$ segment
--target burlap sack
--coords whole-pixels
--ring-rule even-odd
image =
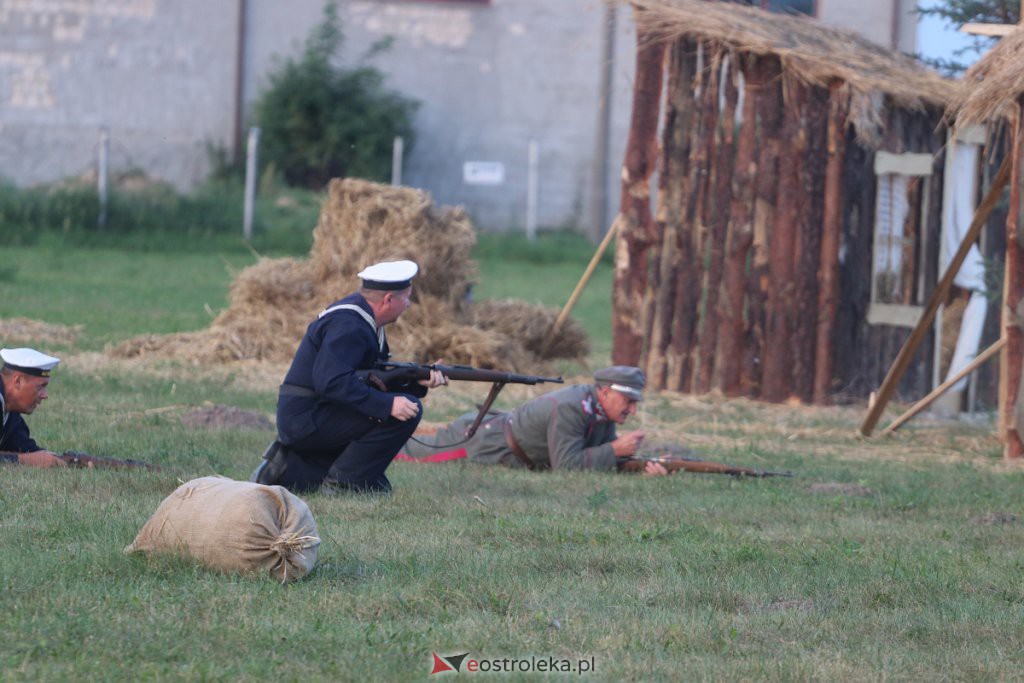
[[[207,476],[184,483],[163,501],[124,552],[171,553],[191,556],[206,566],[229,573],[266,574],[283,583],[303,577],[315,566],[320,541],[316,524],[306,503],[282,487],[243,482],[216,476]]]

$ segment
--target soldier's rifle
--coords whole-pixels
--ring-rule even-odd
[[[54,453],[56,457],[70,467],[79,468],[114,469],[144,469],[157,471],[163,469],[156,465],[132,459],[120,459],[109,457],[91,455],[80,451],[65,451],[61,453]],[[17,453],[5,452],[0,452],[0,456],[13,456],[17,459]]]
[[[356,371],[355,375],[367,383],[383,389],[390,381],[403,380],[409,381],[429,379],[432,370],[439,371],[451,381],[475,381],[492,383],[489,393],[473,423],[467,431],[466,438],[472,437],[503,387],[508,383],[531,385],[543,383],[564,383],[563,377],[549,377],[519,374],[498,370],[479,369],[464,365],[422,364],[407,362],[379,361],[373,369]]]
[[[629,472],[643,472],[648,462],[661,464],[670,473],[681,471],[700,473],[725,474],[737,477],[770,477],[775,476],[790,477],[795,476],[790,472],[782,472],[762,470],[740,466],[736,466],[693,458],[683,457],[676,455],[664,455],[656,456],[638,455],[625,458],[620,458],[617,464],[620,471]]]

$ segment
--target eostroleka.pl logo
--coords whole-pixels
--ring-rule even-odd
[[[522,658],[502,658],[466,659],[470,653],[442,656],[432,651],[433,663],[431,675],[449,672],[461,673],[465,662],[465,671],[469,673],[576,673],[581,675],[595,672],[596,657],[582,658],[574,660],[551,657],[541,657],[533,656]]]

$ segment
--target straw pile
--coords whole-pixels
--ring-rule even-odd
[[[428,363],[442,358],[445,362],[525,372],[547,358],[576,358],[587,354],[587,341],[581,328],[571,321],[563,327],[542,359],[539,349],[558,311],[515,301],[471,303],[468,295],[478,271],[469,256],[476,237],[468,217],[460,208],[435,208],[427,192],[381,185],[358,179],[332,180],[315,232],[309,259],[263,259],[240,273],[230,289],[230,305],[203,331],[159,336],[151,335],[134,338],[111,349],[111,355],[124,358],[150,356],[187,360],[197,364],[219,364],[252,359],[281,363],[289,362],[306,328],[321,309],[358,288],[357,273],[370,264],[384,260],[413,259],[421,266],[414,286],[413,305],[387,332],[394,357]]]
[[[1024,93],[1024,26],[1004,37],[988,52],[966,72],[957,96],[949,108],[949,114],[957,119],[957,127],[994,121],[1002,117],[1013,117],[1019,108],[1018,101]]]
[[[41,321],[20,317],[0,319],[0,346],[13,346],[19,343],[29,343],[35,345],[72,345],[83,329],[83,325],[74,325],[70,326],[48,323]]]

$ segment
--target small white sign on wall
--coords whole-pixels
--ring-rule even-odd
[[[463,179],[465,184],[472,185],[500,185],[504,183],[505,179],[505,170],[503,162],[487,161],[466,161],[463,166]]]

